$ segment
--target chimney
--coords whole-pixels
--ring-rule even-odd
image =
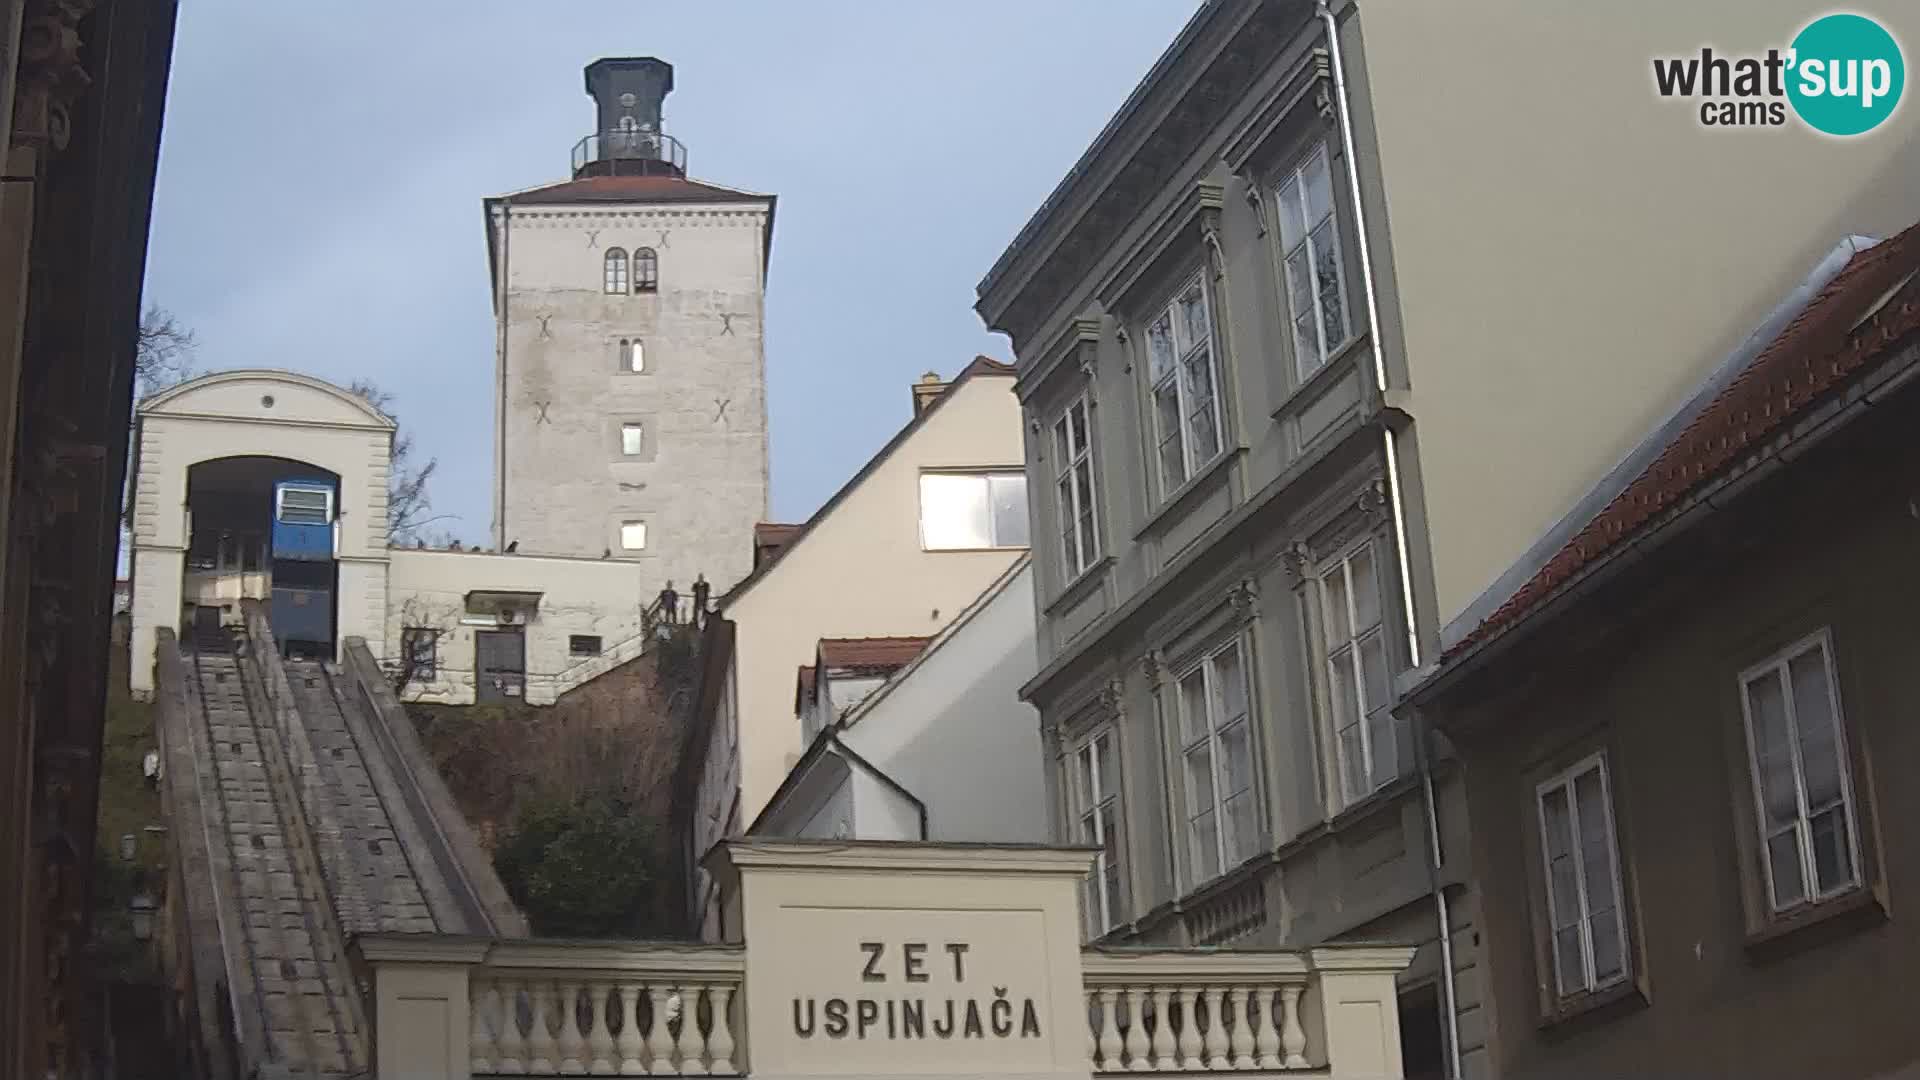
[[[586,91],[595,101],[596,123],[595,131],[575,147],[574,176],[667,174],[685,175],[685,147],[663,132],[663,99],[673,88],[673,65],[654,57],[599,58],[584,70]]]
[[[937,373],[928,371],[912,386],[914,415],[918,416],[951,385],[942,380]]]

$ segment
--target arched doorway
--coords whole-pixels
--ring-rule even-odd
[[[243,605],[250,600],[267,606],[278,649],[285,655],[332,659],[337,635],[339,477],[333,472],[304,462],[271,456],[249,455],[214,458],[191,466],[187,472],[188,543],[182,578],[182,636],[217,644],[229,628],[244,624]]]

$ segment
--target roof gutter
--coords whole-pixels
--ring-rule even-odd
[[[1416,708],[1432,705],[1474,673],[1479,673],[1527,637],[1531,629],[1552,620],[1689,530],[1725,509],[1759,483],[1800,458],[1920,377],[1920,340],[1907,345],[1876,370],[1894,372],[1876,385],[1870,385],[1878,372],[1867,375],[1770,440],[1750,466],[1738,466],[1687,497],[1662,520],[1606,554],[1552,596],[1489,639],[1439,667],[1405,696]]]

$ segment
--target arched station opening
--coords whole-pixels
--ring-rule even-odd
[[[212,644],[224,639],[226,629],[244,624],[243,602],[256,601],[267,606],[278,649],[284,656],[332,659],[337,633],[339,475],[306,462],[269,456],[232,456],[203,461],[187,469],[188,542],[182,582],[182,635]]]

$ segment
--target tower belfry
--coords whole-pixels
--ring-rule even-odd
[[[664,132],[662,115],[664,98],[673,88],[673,65],[653,57],[599,59],[585,69],[585,86],[596,105],[597,130],[576,144],[572,163],[575,177],[602,175],[685,175],[686,154],[684,145]]]
[[[751,570],[753,527],[766,515],[767,449],[762,311],[774,197],[696,180],[687,175],[685,146],[663,128],[663,102],[674,86],[673,65],[654,57],[613,57],[586,65],[583,84],[594,103],[594,130],[574,143],[567,179],[485,200],[497,327],[494,530],[498,547],[524,555],[637,560],[653,568],[654,587],[703,575],[721,589]]]

